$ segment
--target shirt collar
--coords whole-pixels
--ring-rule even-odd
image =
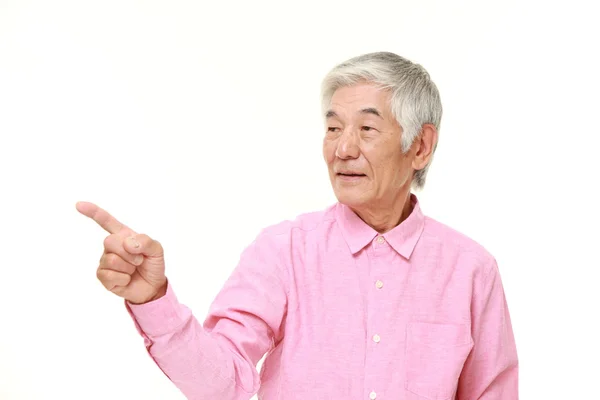
[[[422,212],[416,195],[411,193],[410,198],[413,208],[411,214],[397,226],[388,232],[382,235],[395,251],[404,257],[409,259],[423,231],[425,218]],[[344,238],[349,247],[350,251],[355,254],[361,250],[377,236],[378,232],[368,225],[349,207],[338,202],[336,209],[336,219],[341,230]]]

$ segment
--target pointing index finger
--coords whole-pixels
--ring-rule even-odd
[[[124,230],[131,232],[134,232],[125,225],[120,222],[105,210],[94,204],[93,203],[80,201],[76,203],[77,210],[82,214],[94,220],[99,225],[108,232],[112,234],[118,233]]]

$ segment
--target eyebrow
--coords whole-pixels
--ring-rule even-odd
[[[364,108],[360,110],[360,113],[365,114],[369,114],[374,115],[382,119],[384,118],[378,109],[371,107],[367,107],[369,108]],[[328,110],[325,115],[326,118],[337,118],[338,114],[334,111],[332,110]]]
[[[380,112],[375,108],[371,107],[369,108],[365,108],[360,110],[361,113],[366,114],[371,114],[383,119],[383,117]]]

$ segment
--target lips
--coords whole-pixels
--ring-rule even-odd
[[[359,172],[353,171],[341,171],[336,173],[336,177],[339,183],[340,182],[344,182],[348,184],[357,184],[358,182],[362,182],[366,175]]]
[[[367,175],[361,173],[355,172],[338,172],[337,175],[353,177],[352,176],[356,177],[365,176]]]

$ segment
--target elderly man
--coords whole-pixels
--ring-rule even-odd
[[[257,394],[262,400],[348,399],[513,400],[518,398],[518,361],[508,308],[496,260],[479,243],[424,215],[411,188],[422,189],[436,147],[442,111],[438,90],[423,67],[394,54],[383,52],[358,56],[335,67],[323,81],[323,114],[326,121],[322,152],[338,202],[319,212],[308,213],[263,230],[244,251],[235,269],[215,299],[203,324],[175,296],[174,285],[166,278],[162,246],[147,235],[136,233],[93,204],[79,201],[76,208],[109,232],[96,276],[108,290],[125,299],[125,304],[152,358],[169,379],[190,399],[243,400]],[[255,365],[267,353],[260,374]]]

